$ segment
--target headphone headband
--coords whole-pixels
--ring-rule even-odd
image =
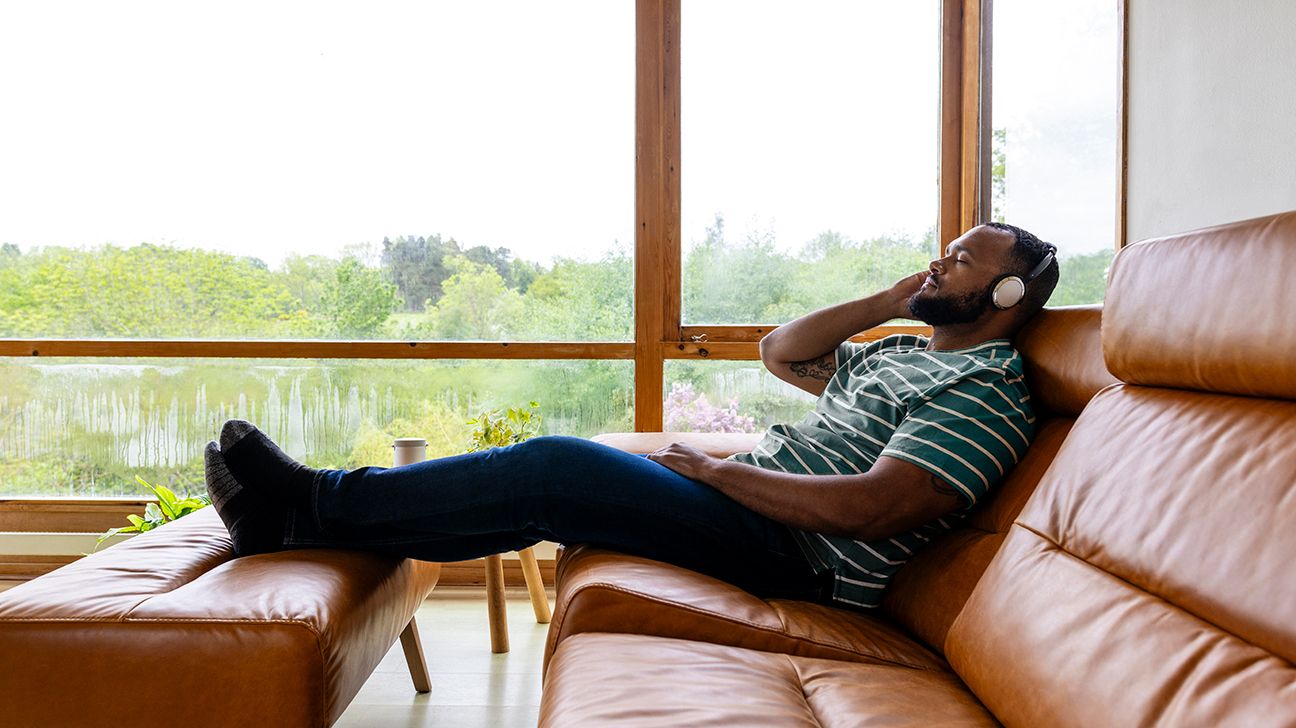
[[[1056,248],[1050,246],[1050,249],[1046,255],[1023,279],[1023,283],[1029,283],[1042,274],[1055,259]]]

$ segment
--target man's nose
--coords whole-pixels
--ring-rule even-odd
[[[929,269],[930,273],[939,275],[944,273],[944,265],[941,260],[937,259],[938,260],[932,260],[929,265]]]

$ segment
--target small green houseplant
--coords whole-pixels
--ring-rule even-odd
[[[528,407],[511,407],[504,410],[491,410],[482,412],[477,418],[467,421],[476,428],[470,433],[469,452],[473,452],[520,443],[539,434],[541,421],[541,417],[538,412],[539,403],[531,400]]]
[[[105,540],[121,533],[140,533],[152,530],[210,505],[210,499],[207,495],[189,496],[179,496],[168,488],[151,484],[136,475],[137,482],[154,494],[158,498],[158,503],[150,503],[146,506],[143,517],[133,514],[126,515],[130,525],[110,529],[100,536],[96,543],[95,552]]]

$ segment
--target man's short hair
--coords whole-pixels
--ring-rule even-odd
[[[1054,259],[1035,279],[1027,284],[1025,295],[1019,305],[1023,311],[1024,318],[1028,319],[1045,306],[1059,280],[1059,266],[1056,256],[1056,247],[1041,240],[1033,234],[1019,227],[1005,223],[989,222],[987,226],[1012,234],[1016,240],[1010,254],[1009,268],[1005,272],[1025,277],[1050,253],[1054,254]]]

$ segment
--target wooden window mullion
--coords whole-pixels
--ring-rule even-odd
[[[680,171],[680,0],[636,0],[636,107],[635,216],[635,431],[653,431],[662,429],[664,389],[664,346],[680,338]]]

